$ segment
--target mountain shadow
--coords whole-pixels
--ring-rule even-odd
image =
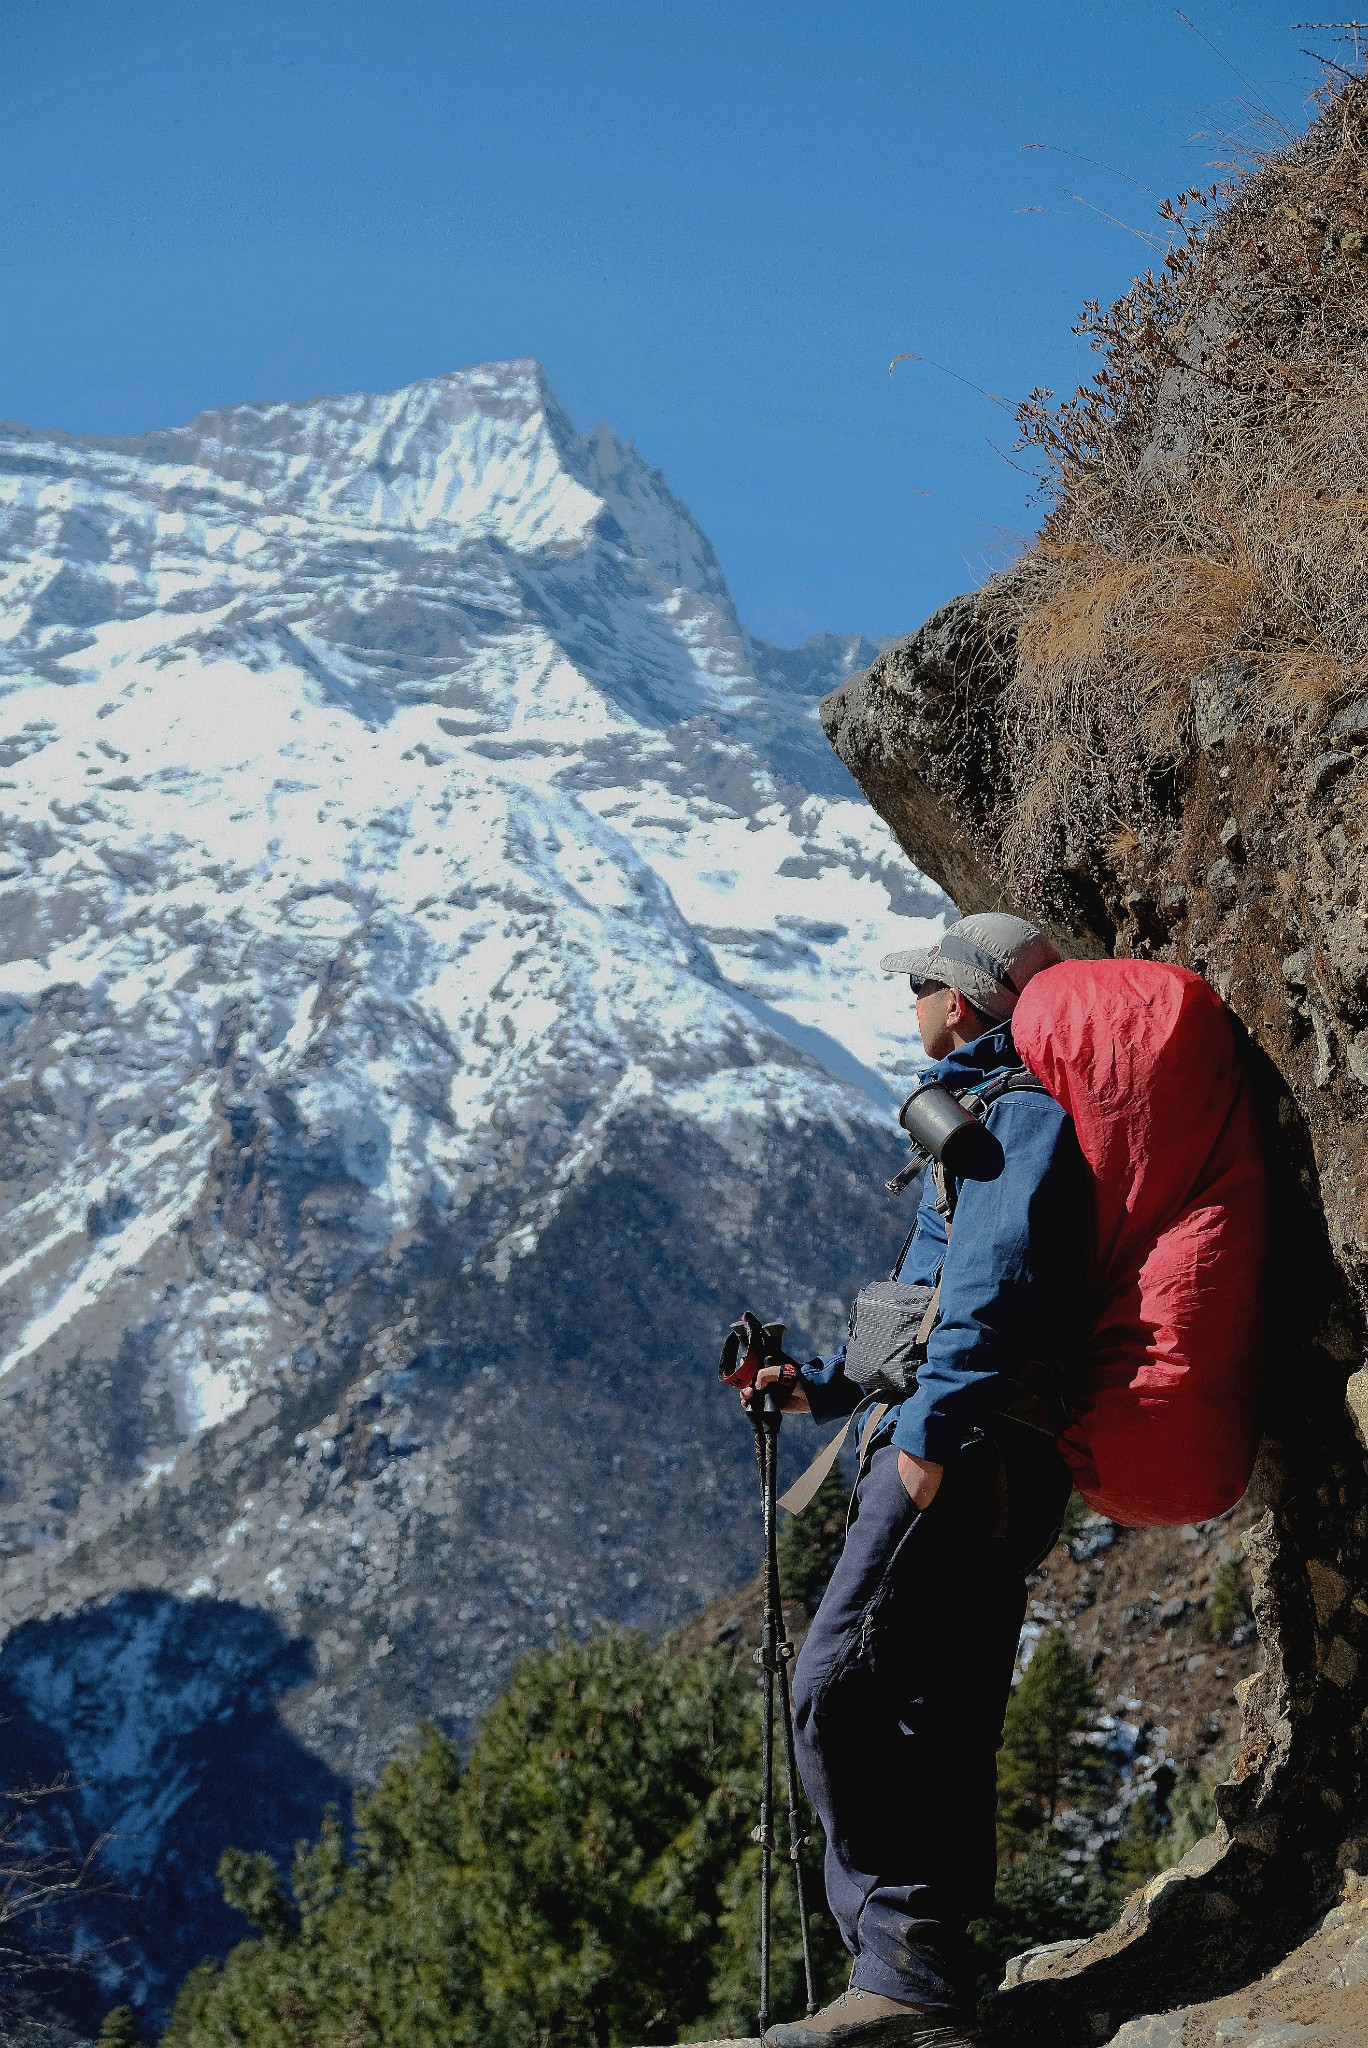
[[[271,1615],[236,1602],[179,1598],[140,1588],[62,1616],[24,1623],[7,1638],[0,1660],[0,1794],[59,1783],[64,1788],[33,1810],[41,1843],[79,1858],[103,1838],[88,1892],[32,1940],[33,1947],[77,1958],[78,1968],[56,1973],[48,1994],[78,2025],[91,2025],[108,2006],[127,1999],[159,2014],[188,1967],[208,1953],[222,1954],[249,1931],[219,1896],[215,1868],[230,1844],[288,1858],[297,1839],[315,1834],[326,1804],[344,1802],[351,1788],[300,1744],[279,1719],[278,1701],[314,1673],[310,1646],[285,1635]]]

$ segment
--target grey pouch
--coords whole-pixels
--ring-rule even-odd
[[[845,1377],[858,1385],[865,1394],[894,1402],[903,1400],[915,1387],[918,1367],[926,1357],[926,1340],[934,1315],[939,1290],[928,1285],[890,1280],[871,1283],[859,1292],[852,1307],[844,1366]]]

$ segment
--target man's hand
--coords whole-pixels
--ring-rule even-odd
[[[941,1483],[944,1469],[942,1465],[919,1458],[900,1450],[898,1456],[899,1476],[909,1497],[919,1510],[927,1509],[934,1499]]]
[[[800,1379],[795,1381],[791,1389],[781,1402],[781,1413],[810,1413],[810,1405],[807,1393]],[[777,1365],[768,1365],[760,1368],[756,1376],[755,1386],[760,1389],[780,1381],[783,1369]]]

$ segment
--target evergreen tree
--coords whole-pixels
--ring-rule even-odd
[[[742,2039],[754,2033],[758,1999],[758,1956],[761,1854],[758,1845],[749,1844],[725,1881],[711,1989],[710,2031]],[[805,1993],[801,1939],[785,1818],[775,1828],[779,1850],[774,1859],[771,1930],[771,2004],[777,2014],[800,2014]],[[826,1906],[822,1874],[824,1842],[820,1829],[804,1809],[811,1827],[803,1857],[805,1888],[818,2003],[825,2003],[846,1986],[851,1961]]]
[[[1208,1606],[1208,1627],[1211,1638],[1218,1643],[1230,1642],[1240,1628],[1250,1617],[1250,1600],[1242,1569],[1238,1560],[1229,1560],[1220,1568]]]
[[[221,1966],[205,1962],[184,1983],[163,2038],[163,2048],[473,2048],[480,2039],[478,2006],[461,1911],[462,1877],[454,1848],[459,1768],[454,1750],[436,1730],[427,1729],[384,1770],[375,1791],[357,1805],[354,1856],[348,1860],[337,1815],[328,1813],[316,1842],[298,1847],[288,1890],[270,1859],[230,1850],[219,1864],[225,1897],[256,1925],[259,1937],[238,1946]]]
[[[1059,1533],[1058,1542],[1067,1549],[1081,1535],[1089,1517],[1089,1509],[1078,1492],[1074,1489],[1069,1495]]]
[[[98,2039],[98,2048],[141,2048],[141,2037],[135,2012],[130,2005],[124,2004],[110,2010],[105,2016]]]
[[[1109,1925],[1118,1904],[1116,1889],[1094,1866],[1071,1863],[1057,1834],[1043,1828],[1020,1854],[1013,1856],[1001,1867],[992,1911],[971,1930],[980,1963],[979,1991],[984,1995],[999,1985],[1007,1959],[1039,1944],[1086,1936]]]
[[[225,1903],[240,1913],[268,1939],[279,1941],[289,1938],[298,1929],[299,1917],[288,1899],[276,1865],[271,1858],[261,1853],[252,1854],[229,1848],[220,1859],[217,1875]],[[325,1824],[325,1831],[335,1818],[330,1808]]]
[[[1116,1845],[1113,1870],[1120,1896],[1124,1898],[1142,1887],[1170,1862],[1169,1850],[1173,1827],[1169,1817],[1161,1812],[1154,1791],[1146,1788],[1131,1804],[1124,1829]]]
[[[225,1894],[258,1930],[220,1965],[204,1964],[184,1982],[162,2048],[540,2048],[605,2048],[753,2025],[756,2000],[754,1823],[759,1773],[759,1697],[752,1664],[711,1650],[687,1659],[626,1633],[527,1657],[479,1730],[464,1773],[449,1743],[429,1729],[386,1768],[373,1794],[358,1801],[350,1855],[336,1814],[327,1816],[316,1842],[299,1847],[288,1884],[267,1858],[230,1851],[220,1866]],[[775,1984],[789,2000],[799,2003],[800,1955],[791,1882],[782,1854],[776,1872]],[[830,1965],[837,1945],[813,1884],[814,1932]],[[814,1879],[821,1845],[808,1850]]]
[[[1198,1770],[1188,1765],[1180,1770],[1169,1803],[1172,1821],[1166,1867],[1179,1863],[1193,1845],[1216,1829],[1218,1818],[1215,1790],[1229,1775],[1235,1752],[1233,1748],[1211,1757]]]
[[[460,1805],[462,1858],[472,1877],[468,1902],[471,1945],[479,1976],[488,2048],[531,2048],[546,2039],[565,2044],[677,2040],[683,2026],[707,2015],[722,1886],[743,1850],[754,1803],[756,1748],[755,1687],[750,1672],[713,1654],[683,1660],[635,1635],[609,1635],[524,1660],[481,1728],[467,1767]]]
[[[1094,1683],[1063,1630],[1055,1629],[1041,1639],[1008,1704],[999,1759],[998,1878],[993,1909],[972,1931],[982,1964],[981,1989],[987,1991],[999,1983],[1006,1958],[1039,1944],[1087,1935],[1109,1924],[1118,1903],[1117,1883],[1070,1850],[1058,1824],[1072,1813],[1094,1809],[1111,1775],[1106,1755],[1088,1739],[1098,1731],[1100,1704]]]
[[[809,1618],[814,1614],[843,1548],[851,1487],[838,1470],[831,1471],[806,1509],[796,1515],[784,1515],[779,1532],[778,1547],[781,1584],[785,1600],[800,1604]]]
[[[1101,1706],[1093,1681],[1061,1628],[1042,1637],[1008,1704],[998,1770],[1000,1855],[1021,1853],[1042,1829],[1053,1824],[1068,1806],[1088,1808],[1107,1771],[1106,1759],[1086,1738],[1096,1730]]]

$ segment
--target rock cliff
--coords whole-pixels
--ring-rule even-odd
[[[827,736],[917,865],[940,880],[964,910],[1011,907],[1042,918],[1066,950],[1172,958],[1205,973],[1247,1031],[1276,1176],[1274,1318],[1254,1524],[1246,1539],[1267,1666],[1242,1685],[1243,1740],[1214,1835],[1132,1901],[1116,1927],[1084,1944],[1026,1961],[991,2023],[1015,2043],[1103,2042],[1134,2015],[1197,2004],[1252,1981],[1295,1946],[1368,1864],[1368,1503],[1363,1316],[1368,1287],[1368,629],[1360,589],[1368,557],[1368,396],[1362,374],[1368,234],[1368,106],[1357,81],[1337,90],[1308,135],[1201,212],[1193,198],[1171,209],[1175,241],[1167,264],[1106,315],[1091,308],[1084,323],[1104,357],[1097,382],[1061,408],[1040,393],[1022,412],[1027,438],[1043,450],[1052,502],[1039,542],[1007,577],[948,606],[823,703]],[[1205,2041],[1199,2014],[1188,2032],[1125,2032],[1125,2041]]]

